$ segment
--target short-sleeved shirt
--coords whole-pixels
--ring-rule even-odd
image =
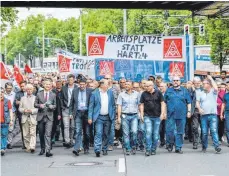
[[[121,92],[118,97],[117,101],[117,105],[121,105],[122,107],[122,113],[138,113],[138,107],[140,103],[140,93],[136,92],[137,91],[133,91],[131,92],[133,93],[129,94],[125,91],[123,92]]]
[[[203,115],[212,114],[217,114],[217,103],[218,91],[217,91],[213,89],[211,89],[209,93],[205,92],[206,91],[201,92],[200,96],[198,98],[197,96],[197,101],[199,101],[201,109],[203,109],[204,112]]]
[[[225,111],[229,111],[229,92],[225,94],[223,99],[223,103],[225,103]]]
[[[144,105],[144,114],[145,116],[154,117],[159,117],[161,114],[161,102],[165,101],[164,100],[163,96],[161,92],[155,89],[153,93],[147,92],[148,91],[143,92],[141,96],[140,103],[143,103]]]
[[[164,96],[165,102],[167,105],[167,112],[168,118],[181,119],[185,119],[187,115],[187,104],[191,104],[191,99],[190,94],[186,88],[181,87],[177,89],[172,88],[168,88]]]
[[[0,119],[1,123],[4,123],[5,121],[4,117],[5,119],[4,114],[4,99],[0,101],[0,112],[1,118]],[[9,110],[12,109],[12,105],[10,100],[8,100],[8,106]]]

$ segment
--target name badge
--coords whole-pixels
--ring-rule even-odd
[[[85,107],[85,103],[83,102],[81,102],[80,105],[80,107]]]

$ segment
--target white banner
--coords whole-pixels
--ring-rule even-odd
[[[86,38],[87,44],[87,55],[98,58],[104,58],[123,59],[142,60],[146,60],[181,61],[185,61],[186,57],[185,37],[181,36],[177,37],[178,36],[167,37],[148,35],[129,35],[131,36],[125,35],[107,35],[87,34]]]

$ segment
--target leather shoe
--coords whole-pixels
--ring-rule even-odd
[[[27,148],[24,146],[21,148],[24,150]]]
[[[12,148],[11,144],[7,144],[7,149],[12,149]]]
[[[181,149],[177,149],[176,151],[175,149],[175,153],[182,154],[183,154],[183,151]]]
[[[73,154],[76,154],[74,155],[79,156],[79,152],[74,150],[73,149]]]
[[[30,150],[32,154],[33,153],[35,152],[35,149],[32,149]]]
[[[103,151],[103,155],[105,156],[108,155],[107,151]]]
[[[44,148],[43,150],[42,148],[39,154],[39,155],[43,155],[45,152]]]
[[[100,152],[96,152],[96,157],[100,157]]]
[[[197,145],[195,145],[194,144],[193,149],[197,150],[195,149],[198,149]]]
[[[49,152],[46,152],[46,157],[50,157],[54,155],[53,154]]]

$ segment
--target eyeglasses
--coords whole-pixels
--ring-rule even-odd
[[[110,78],[103,78],[107,80],[112,79]]]
[[[175,82],[179,82],[181,80],[172,80]]]
[[[134,89],[138,89],[140,87],[133,87]]]
[[[149,87],[153,85],[147,85],[149,86],[145,86],[145,87]]]
[[[119,82],[122,83],[126,83],[124,82]]]

